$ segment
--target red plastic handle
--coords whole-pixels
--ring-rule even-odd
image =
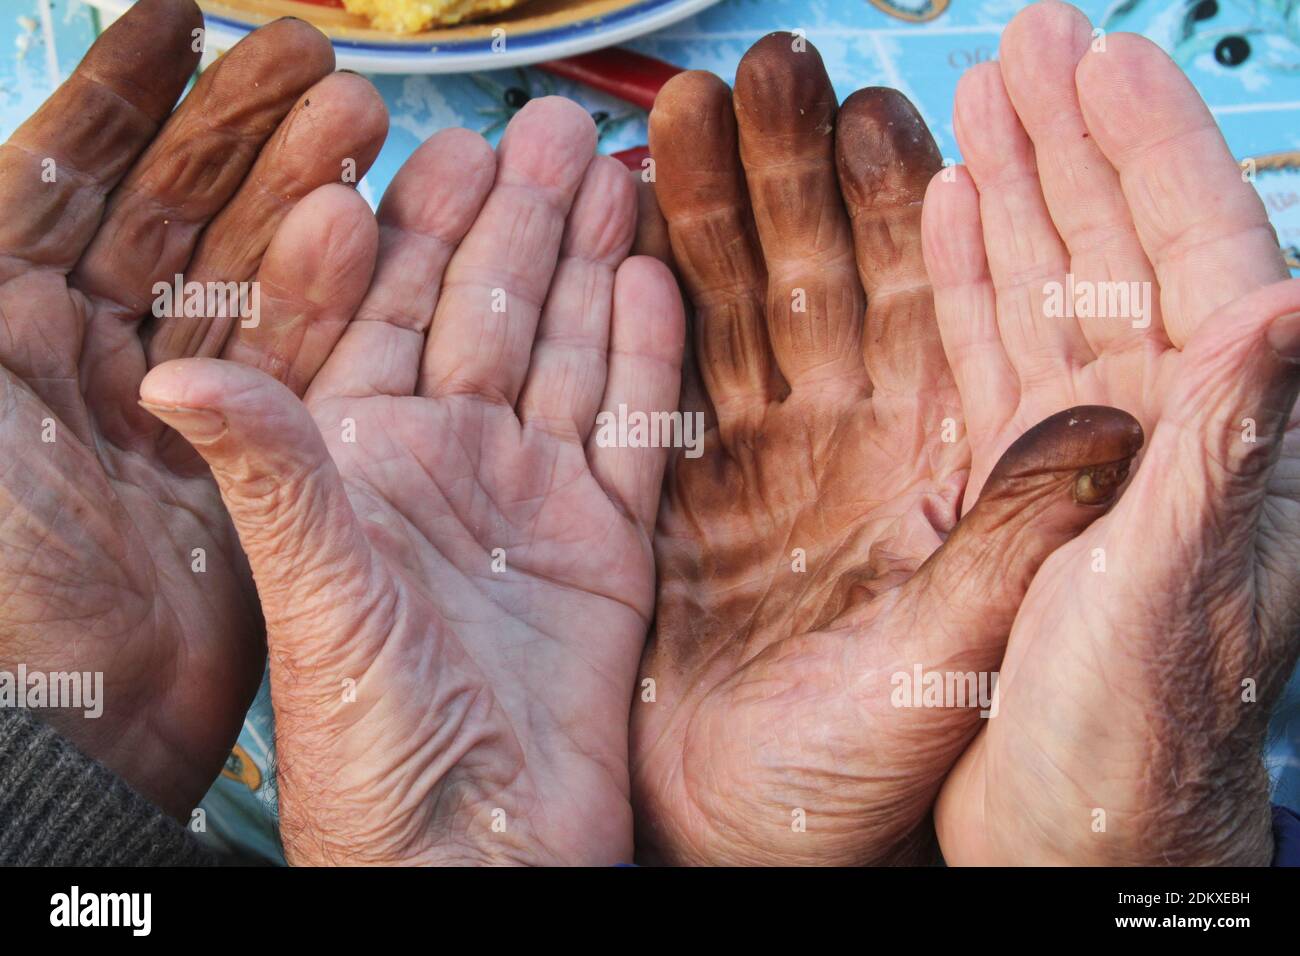
[[[647,110],[651,108],[658,90],[683,69],[652,57],[617,47],[613,47],[585,54],[536,64],[538,68],[554,75],[584,84]]]

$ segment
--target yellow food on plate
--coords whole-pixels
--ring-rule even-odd
[[[469,19],[493,15],[520,5],[528,0],[342,0],[348,12],[368,18],[376,29],[400,33],[414,33],[438,26],[454,25]]]

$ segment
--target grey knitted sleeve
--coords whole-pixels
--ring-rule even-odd
[[[0,865],[143,866],[177,866],[210,865],[218,861],[176,821],[163,814],[109,770],[78,751],[71,743],[23,709],[0,708]]]

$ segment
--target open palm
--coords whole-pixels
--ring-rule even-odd
[[[591,435],[600,409],[671,409],[676,404],[683,318],[669,272],[652,259],[625,259],[634,231],[634,194],[618,161],[594,157],[595,127],[580,107],[550,97],[530,103],[509,125],[496,158],[480,137],[459,129],[440,133],[418,151],[393,182],[380,210],[381,255],[370,294],[302,404],[264,376],[224,363],[180,361],[154,371],[143,388],[149,402],[187,409],[188,424],[170,417],[213,467],[252,564],[269,630],[283,836],[290,861],[611,863],[631,858],[626,718],[636,666],[653,608],[652,526],[666,450],[601,445]]]
[[[955,366],[970,431],[992,436],[990,454],[1009,443],[1023,423],[1080,402],[1119,406],[1139,418],[1151,440],[1131,484],[1109,514],[1051,556],[1035,578],[1015,619],[1001,671],[1000,712],[975,740],[945,785],[936,816],[945,858],[969,863],[1268,863],[1271,846],[1266,776],[1259,755],[1267,715],[1295,661],[1300,601],[1300,449],[1295,412],[1300,329],[1283,318],[1300,307],[1300,287],[1290,281],[1262,204],[1233,161],[1208,111],[1177,67],[1149,41],[1124,33],[1095,41],[1085,16],[1063,3],[1031,6],[1006,29],[999,62],[971,69],[958,90],[954,121],[968,168],[932,184],[926,198],[924,239],[947,353],[973,357]],[[1076,289],[1131,289],[1130,308],[1110,315],[1085,307],[1066,317],[1052,310],[1046,295],[1069,276]]]
[[[912,105],[891,89],[860,90],[839,109],[817,53],[791,35],[773,34],[753,47],[739,66],[735,94],[711,74],[686,73],[664,87],[650,120],[658,197],[696,313],[699,370],[706,395],[685,396],[715,417],[701,458],[676,457],[670,468],[656,539],[659,585],[656,624],[640,673],[654,687],[633,705],[632,747],[639,851],[647,861],[711,863],[861,863],[924,858],[933,849],[928,812],[945,774],[979,725],[979,707],[900,707],[893,692],[897,673],[990,670],[1024,589],[1042,557],[1101,511],[1141,438],[1130,417],[1099,408],[1047,422],[1006,455],[980,507],[955,528],[970,461],[955,384],[943,354],[921,256],[918,199],[940,159]]]
[[[386,119],[373,89],[359,77],[327,76],[334,65],[329,41],[302,22],[284,21],[258,31],[205,73],[177,111],[172,108],[199,59],[192,33],[203,24],[197,7],[181,0],[143,0],[99,39],[73,75],[0,150],[0,439],[5,465],[0,476],[0,667],[103,674],[103,715],[88,720],[81,709],[50,710],[46,716],[60,731],[173,815],[188,816],[227,756],[263,668],[261,623],[245,562],[213,483],[160,424],[135,405],[148,360],[175,354],[225,353],[304,389],[366,287],[374,247],[365,257],[367,207],[337,181],[340,157],[353,155],[364,170],[382,142]],[[240,328],[227,344],[232,320],[163,317],[155,322],[148,350],[139,327],[153,300],[153,284],[180,274],[197,281],[259,279],[265,291],[258,327]],[[314,269],[301,267],[308,248],[320,257]],[[266,208],[267,189],[277,191],[273,210]]]

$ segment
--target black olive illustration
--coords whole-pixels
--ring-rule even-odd
[[[1200,0],[1194,7],[1192,11],[1192,19],[1195,21],[1204,21],[1213,18],[1219,11],[1217,0]]]
[[[1217,62],[1225,66],[1235,67],[1243,63],[1249,58],[1251,51],[1250,45],[1244,37],[1234,35],[1222,38],[1216,45],[1214,55]]]
[[[512,109],[520,109],[529,102],[531,98],[530,94],[526,91],[517,87],[511,87],[506,90],[503,98],[506,106]]]

